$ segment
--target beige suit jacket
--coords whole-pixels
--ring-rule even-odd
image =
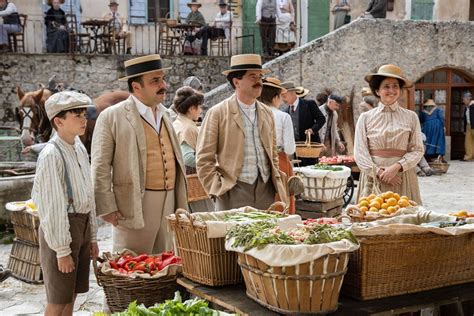
[[[229,98],[212,107],[207,113],[199,134],[196,151],[197,153],[196,164],[198,176],[208,194],[217,197],[222,195],[235,186],[242,169],[244,160],[244,144],[245,138],[244,125],[235,94]],[[272,112],[266,105],[257,101],[258,126],[261,140],[271,166],[271,179],[283,202],[288,203],[286,175],[278,170],[278,155],[276,141],[276,131]]]
[[[97,215],[105,215],[119,210],[126,218],[118,224],[131,229],[139,229],[144,227],[142,201],[145,191],[145,170],[147,163],[147,153],[145,136],[141,117],[131,95],[128,99],[106,109],[99,115],[95,127],[92,141],[91,164]],[[184,164],[179,143],[175,134],[165,107],[159,104],[159,111],[163,112],[162,124],[168,129],[177,163],[177,168],[175,187],[175,208],[182,208],[187,209],[187,196]]]

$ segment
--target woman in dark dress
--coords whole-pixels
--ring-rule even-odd
[[[61,0],[49,0],[48,3],[51,7],[46,13],[45,22],[47,29],[47,37],[46,44],[48,53],[61,53],[68,52],[69,40],[69,34],[66,28],[66,21],[65,12],[60,8]]]

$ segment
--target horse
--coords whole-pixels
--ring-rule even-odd
[[[48,89],[44,88],[26,93],[22,91],[20,87],[17,87],[17,95],[20,101],[20,106],[15,109],[16,118],[21,130],[21,140],[24,147],[30,146],[34,143],[41,142],[47,142],[52,134],[52,126],[46,114],[45,105],[46,100],[54,93]],[[91,148],[92,136],[96,119],[101,112],[108,107],[114,104],[121,102],[129,97],[129,92],[118,90],[103,93],[102,95],[93,99],[94,107],[88,109],[88,118],[86,130],[83,136],[80,137],[89,154]]]

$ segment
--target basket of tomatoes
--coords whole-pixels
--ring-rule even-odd
[[[126,309],[130,302],[137,301],[137,304],[143,304],[148,307],[167,299],[172,299],[176,290],[182,289],[176,282],[177,277],[182,271],[182,262],[180,257],[175,256],[173,252],[165,252],[155,255],[149,255],[145,254],[137,255],[130,251],[126,250],[119,254],[104,253],[102,257],[93,262],[94,270],[99,286],[103,287],[109,308],[111,312],[119,312]]]

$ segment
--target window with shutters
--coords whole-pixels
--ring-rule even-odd
[[[161,18],[169,18],[170,16],[170,7],[169,0],[148,0],[148,22],[156,22]]]
[[[330,5],[329,0],[319,0],[317,1],[308,1],[308,41],[315,39],[327,34],[329,31],[329,9]]]
[[[411,19],[416,20],[432,20],[433,16],[433,14],[434,0],[412,0],[412,10]]]
[[[130,0],[129,13],[130,20],[130,24],[146,24],[147,22],[147,10],[148,0]]]

